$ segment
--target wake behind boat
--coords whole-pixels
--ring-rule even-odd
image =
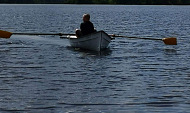
[[[71,46],[77,48],[88,49],[86,50],[100,51],[104,49],[108,48],[109,44],[110,43],[112,39],[108,34],[103,31],[97,31],[99,32],[95,32],[84,36],[82,36],[79,38],[78,38],[75,36],[68,36],[70,43]]]

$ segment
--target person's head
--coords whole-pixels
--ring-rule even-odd
[[[89,21],[90,21],[90,15],[88,14],[84,14],[83,16],[83,20],[84,22]]]

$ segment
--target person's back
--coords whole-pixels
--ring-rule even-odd
[[[93,24],[89,21],[88,21],[81,23],[80,27],[82,34],[82,35],[86,35],[94,32],[94,28]]]
[[[82,36],[95,32],[94,26],[92,22],[90,22],[90,15],[88,14],[84,14],[83,17],[83,23],[80,24],[80,30],[76,29],[76,36],[78,37]]]

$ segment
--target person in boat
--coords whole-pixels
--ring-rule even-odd
[[[80,24],[80,29],[76,29],[76,33],[75,31],[77,37],[79,37],[92,33],[96,31],[94,28],[94,26],[92,22],[90,20],[90,15],[88,14],[84,14],[83,17],[83,23]]]

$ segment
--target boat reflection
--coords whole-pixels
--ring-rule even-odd
[[[70,46],[67,46],[67,49],[74,52],[78,52],[81,53],[86,56],[106,56],[111,55],[112,51],[109,47],[100,51],[95,51],[84,49],[78,48],[74,48]]]

